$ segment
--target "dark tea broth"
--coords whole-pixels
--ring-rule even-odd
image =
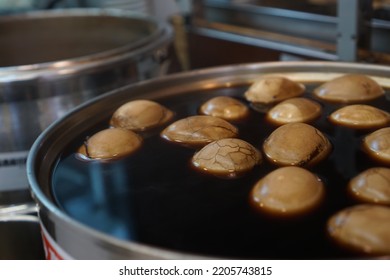
[[[249,193],[258,180],[278,167],[267,161],[263,154],[263,162],[246,175],[232,179],[224,179],[200,173],[191,166],[191,158],[197,150],[167,142],[159,134],[163,127],[146,136],[140,150],[126,158],[110,161],[86,160],[79,157],[76,152],[86,136],[108,127],[109,120],[89,130],[87,135],[82,135],[71,143],[59,159],[52,176],[52,192],[57,205],[73,218],[88,226],[118,238],[176,251],[213,257],[249,259],[342,259],[359,257],[336,246],[326,234],[326,224],[331,215],[344,208],[358,203],[348,196],[347,185],[351,178],[370,167],[382,166],[364,153],[361,147],[362,138],[372,130],[359,131],[331,124],[327,119],[331,112],[343,106],[342,104],[332,104],[317,100],[310,92],[316,85],[307,85],[306,97],[317,101],[323,105],[323,115],[311,124],[325,134],[332,144],[332,152],[325,160],[308,169],[321,178],[325,186],[325,199],[319,208],[301,217],[291,219],[267,216],[250,207]],[[215,96],[232,96],[250,106],[243,96],[247,86],[196,91],[174,96],[162,97],[154,100],[175,112],[175,120],[197,114],[201,104]],[[264,114],[251,109],[248,119],[233,123],[239,130],[239,138],[248,142],[261,151],[263,142],[277,127],[267,122]],[[384,97],[365,103],[390,112],[390,101]]]

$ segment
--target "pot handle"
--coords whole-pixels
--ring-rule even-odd
[[[4,216],[23,215],[34,214],[35,216],[38,212],[38,209],[36,204],[34,203],[24,203],[26,204],[15,205],[3,207],[0,206],[0,218]]]

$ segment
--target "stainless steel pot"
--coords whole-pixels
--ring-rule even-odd
[[[135,99],[156,99],[169,96],[184,96],[188,93],[200,92],[232,87],[239,85],[251,83],[258,75],[271,73],[285,75],[297,81],[314,82],[323,82],[343,73],[349,73],[358,72],[373,76],[383,86],[390,87],[390,68],[383,66],[342,63],[312,62],[276,62],[272,63],[241,65],[194,71],[152,80],[121,88],[87,102],[56,122],[43,132],[34,144],[29,155],[27,165],[27,171],[32,193],[38,205],[41,223],[47,237],[51,242],[51,247],[54,255],[66,258],[87,259],[109,259],[188,258],[202,258],[206,256],[194,255],[172,250],[167,250],[133,242],[121,240],[110,235],[94,229],[70,217],[54,202],[51,183],[53,169],[59,156],[69,143],[101,122],[108,119],[115,109],[125,102]]]
[[[164,74],[172,58],[172,31],[169,25],[149,17],[118,10],[84,9],[69,9],[26,13],[10,16],[1,16],[0,21],[0,133],[0,205],[24,202],[30,199],[25,172],[25,163],[28,152],[35,139],[47,126],[77,105],[100,94],[127,84]]]

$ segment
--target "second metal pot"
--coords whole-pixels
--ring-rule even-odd
[[[1,140],[0,147],[0,205],[20,203],[30,199],[27,178],[25,174],[25,163],[29,149],[38,135],[51,123],[79,104],[104,92],[138,81],[165,74],[172,59],[172,31],[169,25],[149,17],[118,10],[84,9],[71,9],[27,13],[0,17],[0,136]]]

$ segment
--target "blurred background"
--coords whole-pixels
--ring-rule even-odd
[[[125,10],[134,11],[155,16],[164,19],[172,13],[177,13],[182,1],[168,0],[90,0],[14,0],[16,1],[8,0],[0,0],[1,13],[4,14],[17,13],[26,11],[52,9],[67,8],[116,8]]]
[[[328,60],[353,61],[389,64],[390,28],[390,0],[273,0],[158,0],[0,0],[0,14],[18,13],[33,10],[40,10],[82,7],[115,8],[142,13],[163,20],[167,20],[175,26],[176,42],[181,63],[184,69],[214,66],[235,63],[283,60]]]

